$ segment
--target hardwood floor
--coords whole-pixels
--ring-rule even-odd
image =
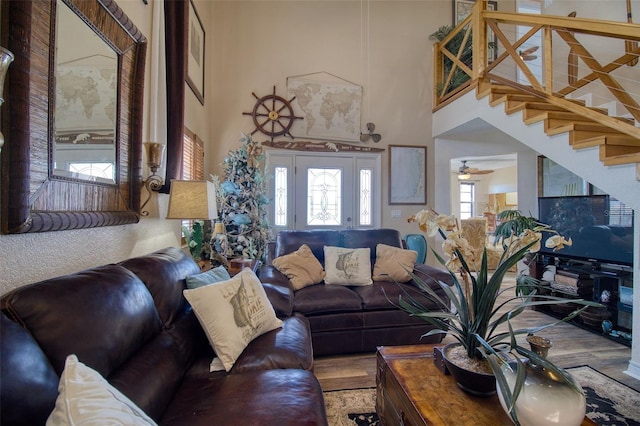
[[[640,392],[640,381],[624,374],[631,356],[631,349],[625,345],[619,344],[602,336],[569,324],[562,323],[535,334],[549,338],[553,343],[548,356],[551,361],[564,368],[582,365],[588,365]],[[322,386],[324,391],[375,387],[376,363],[375,353],[354,355],[319,357],[315,359],[314,371]],[[551,323],[557,319],[541,312],[528,310],[516,318],[513,322],[515,327],[522,326],[532,327]],[[503,288],[513,284],[513,275],[504,280]],[[453,342],[453,338],[447,336],[442,344]],[[512,289],[505,294],[513,294]]]

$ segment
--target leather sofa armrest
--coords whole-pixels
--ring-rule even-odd
[[[261,282],[269,299],[273,306],[277,316],[280,318],[291,316],[293,312],[293,298],[294,300],[293,289],[288,278],[274,267],[269,265],[263,265],[257,270],[257,275]]]

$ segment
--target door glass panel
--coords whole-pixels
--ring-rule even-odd
[[[307,226],[321,225],[330,226],[337,226],[341,225],[341,204],[342,170],[333,168],[309,168],[307,172]]]
[[[275,214],[274,214],[276,226],[287,226],[288,191],[287,178],[288,167],[275,167],[274,173],[275,177]]]
[[[372,169],[360,169],[359,174],[359,196],[360,200],[359,205],[359,225],[365,226],[372,225],[372,217],[371,213],[372,209],[372,196],[371,192],[372,182]]]

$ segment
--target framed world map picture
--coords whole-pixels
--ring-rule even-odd
[[[389,204],[412,204],[421,205],[426,203],[426,147],[399,145],[389,145]]]
[[[293,98],[291,105],[295,114],[304,118],[294,122],[290,132],[294,137],[316,139],[350,141],[360,141],[360,122],[363,87],[327,73],[322,72],[287,78],[288,98]]]

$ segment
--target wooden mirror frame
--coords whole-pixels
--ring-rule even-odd
[[[118,54],[118,98],[116,128],[116,184],[106,184],[52,176],[51,152],[53,133],[54,86],[53,82],[56,0],[4,0],[2,14],[3,28],[8,28],[8,33],[3,34],[3,42],[16,57],[8,72],[3,119],[3,130],[6,142],[2,150],[2,233],[42,232],[128,224],[139,222],[139,214],[141,183],[143,98],[146,39],[113,0],[62,0]]]

